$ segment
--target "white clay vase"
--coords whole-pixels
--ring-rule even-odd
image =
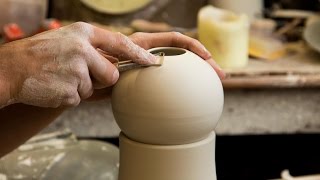
[[[185,49],[168,47],[161,47],[148,50],[154,54],[161,52],[165,53],[164,60],[162,66],[156,67],[157,66],[136,69],[123,72],[113,90],[112,97],[112,107],[115,118],[122,131],[120,138],[120,161],[119,180],[216,180],[215,163],[215,138],[214,129],[222,113],[224,96],[221,81],[212,67],[197,55]]]

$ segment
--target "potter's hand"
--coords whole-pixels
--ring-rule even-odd
[[[212,58],[211,55],[206,49],[199,41],[176,32],[160,33],[142,33],[138,32],[140,33],[135,33],[129,37],[132,41],[145,49],[149,49],[155,47],[163,47],[170,46],[184,48],[189,50],[192,51],[197,54],[209,63],[215,70],[221,79],[225,79],[225,74]]]
[[[154,47],[164,47],[169,46],[185,48],[192,51],[197,54],[209,63],[215,70],[220,78],[220,79],[224,79],[225,78],[225,74],[212,58],[211,55],[202,44],[198,41],[192,38],[185,36],[180,33],[175,32],[161,33],[143,33],[139,32],[133,34],[129,37],[132,41],[141,47],[145,49],[150,49]],[[95,100],[104,99],[110,96],[111,92],[111,88],[104,88],[106,89],[95,90],[95,93],[87,100]]]
[[[149,64],[156,60],[156,57],[134,43],[127,37],[119,33],[106,31],[85,23],[80,22],[52,31],[47,32],[22,40],[6,44],[0,47],[0,86],[0,94],[6,94],[10,98],[0,97],[0,108],[7,105],[15,103],[21,103],[43,107],[76,106],[83,99],[90,97],[95,89],[98,89],[112,86],[118,79],[119,73],[116,67],[96,50],[101,49],[108,54],[121,59],[132,59],[141,64]]]

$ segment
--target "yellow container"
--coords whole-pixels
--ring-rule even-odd
[[[200,42],[210,51],[213,57],[219,65],[223,68],[238,68],[246,66],[248,62],[249,26],[249,18],[244,14],[237,14],[230,11],[225,10],[213,7],[212,4],[204,7],[199,11],[198,16],[198,34]]]

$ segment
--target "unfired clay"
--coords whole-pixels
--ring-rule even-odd
[[[214,155],[215,145],[215,135],[213,131],[220,117],[223,106],[223,89],[219,78],[211,66],[202,59],[190,51],[178,48],[156,48],[149,51],[156,54],[163,51],[166,55],[164,58],[163,65],[159,67],[149,67],[136,69],[124,72],[115,86],[113,90],[112,99],[112,106],[115,118],[122,131],[120,138],[120,159],[119,180],[216,180]]]
[[[215,157],[215,134],[211,133],[206,139],[194,143],[181,145],[169,145],[171,146],[145,144],[133,141],[122,134],[120,136],[120,159],[119,180],[216,180]]]
[[[183,53],[184,54],[170,56],[168,50],[162,50],[167,52],[162,66],[158,67],[150,67],[131,70],[123,73],[113,90],[112,99],[112,106],[115,118],[122,131],[125,134],[132,139],[143,143],[172,145],[191,143],[205,138],[215,127],[221,114],[223,105],[223,90],[219,78],[211,66],[202,59],[193,53],[189,51],[177,48],[171,48],[173,54]],[[160,48],[151,50],[156,53]]]

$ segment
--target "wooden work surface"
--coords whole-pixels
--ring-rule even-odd
[[[224,88],[280,88],[303,87],[320,87],[320,54],[314,51],[309,48],[302,42],[299,43],[291,44],[288,45],[288,55],[281,59],[273,61],[269,61],[254,59],[250,59],[247,67],[239,69],[225,70],[229,77],[223,81]]]

